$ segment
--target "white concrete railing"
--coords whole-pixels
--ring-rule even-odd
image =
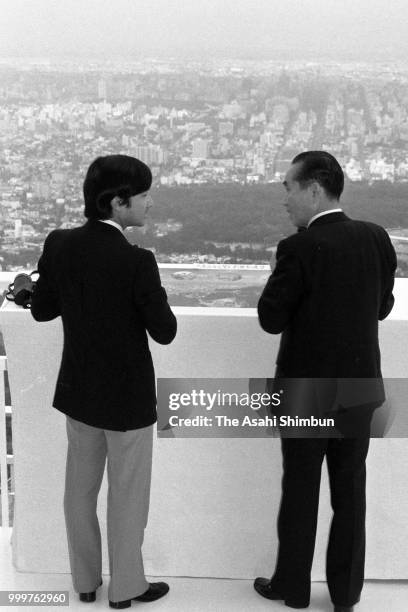
[[[14,496],[13,473],[12,475],[14,460],[13,454],[7,454],[6,422],[7,415],[11,416],[12,410],[11,406],[7,406],[5,402],[5,373],[7,369],[7,360],[6,356],[0,355],[0,491],[1,513],[1,527],[9,527],[10,505],[10,496]],[[8,272],[0,271],[0,294],[15,277],[17,272]],[[3,493],[7,490],[7,494]],[[7,483],[6,488],[4,483]]]
[[[10,497],[14,495],[14,476],[13,471],[14,463],[14,459],[13,455],[7,453],[6,420],[7,415],[11,415],[11,407],[6,405],[5,400],[5,384],[4,377],[7,366],[7,358],[4,356],[0,356],[0,490],[2,527],[9,527],[10,503]]]
[[[260,574],[271,569],[267,564],[274,542],[267,543],[261,534],[270,532],[270,516],[276,516],[281,462],[277,440],[162,440],[155,441],[155,460],[150,518],[146,541],[146,569],[152,575],[205,575],[241,577]],[[67,571],[66,547],[60,507],[65,438],[63,415],[50,408],[61,344],[60,319],[43,325],[35,323],[28,312],[5,303],[2,323],[10,325],[8,333],[11,385],[13,409],[13,442],[16,458],[17,494],[21,502],[13,533],[13,551],[16,567],[23,571]],[[151,342],[157,376],[162,377],[223,378],[271,376],[279,337],[264,334],[257,323],[255,309],[226,308],[175,308],[179,321],[179,333],[174,344],[163,348]],[[392,555],[387,548],[387,537],[398,531],[408,534],[404,518],[408,511],[408,491],[397,472],[404,473],[408,467],[406,440],[373,440],[368,487],[369,507],[368,527],[369,547],[373,551],[368,559],[368,578],[408,578],[408,563],[396,543]],[[390,317],[380,325],[380,333],[384,378],[408,377],[408,279],[396,279],[394,292],[396,303]],[[5,417],[11,410],[4,402],[4,371],[7,362],[4,356],[0,361],[0,453],[1,483],[11,481],[11,495],[14,491],[14,457],[7,455]],[[319,526],[314,580],[324,579],[323,564],[325,533]],[[4,528],[8,526],[10,495],[2,495],[1,504]],[[330,505],[323,492],[320,514],[330,515]],[[0,272],[0,282],[11,282],[17,272]],[[398,510],[392,507],[391,488],[399,504]],[[200,560],[195,560],[197,548],[205,552]],[[266,466],[272,466],[272,472],[258,473]],[[241,536],[240,544],[232,538],[239,531]],[[239,495],[238,483],[242,485],[245,496]],[[102,516],[104,508],[104,489],[101,496]],[[166,511],[162,510],[162,495],[166,500]],[[185,508],[182,501],[188,497],[189,507]],[[248,550],[260,551],[257,558]],[[389,516],[389,527],[382,521]],[[172,530],[167,529],[170,516]],[[18,350],[11,346],[17,340]]]
[[[281,472],[280,440],[267,438],[237,439],[181,439],[155,439],[150,513],[144,548],[146,573],[153,576],[204,576],[246,578],[270,572],[276,546],[274,522],[278,509]],[[62,506],[66,439],[64,415],[51,408],[52,399],[62,346],[62,329],[60,319],[45,323],[35,323],[28,312],[7,303],[0,311],[0,323],[4,334],[9,363],[9,375],[13,406],[13,437],[17,502],[13,534],[13,557],[16,568],[21,571],[64,573],[69,571]],[[279,338],[265,333],[260,329],[254,309],[194,308],[175,308],[180,327],[174,343],[164,347],[150,342],[157,376],[164,378],[263,378],[272,375]],[[402,475],[408,470],[408,454],[406,439],[372,440],[368,463],[367,579],[408,579],[408,565],[405,543],[407,539],[408,487]],[[396,311],[402,315],[380,323],[380,334],[384,378],[408,377],[408,301],[400,300],[405,291],[396,286]],[[331,512],[326,476],[323,472],[320,515],[313,580],[324,580],[324,558]],[[104,478],[98,508],[103,536],[104,570],[107,574],[106,559],[105,523],[107,482]]]
[[[396,304],[390,318],[399,320],[408,318],[408,279],[402,278],[398,278],[395,282],[395,293],[397,296]],[[217,270],[222,269],[240,268],[247,270],[251,269],[259,271],[261,269],[265,271],[269,270],[269,266],[258,265],[254,266],[249,265],[241,266],[228,265],[221,266],[213,264],[159,264],[160,269],[167,269],[172,268],[176,270],[185,269],[200,269],[204,268]],[[0,437],[0,456],[2,466],[9,465],[11,474],[11,481],[13,481],[13,455],[7,455],[6,451],[6,447],[2,442],[2,438]],[[4,290],[14,279],[17,273],[14,271],[0,271],[0,290]],[[2,393],[0,400],[0,436],[2,436],[3,420],[5,423],[5,414],[11,414],[11,406],[4,406],[4,393]],[[390,236],[395,240],[407,241],[408,237]],[[3,496],[2,502],[2,506],[7,503],[8,496]],[[206,310],[200,308],[196,310],[197,314]],[[10,493],[14,496],[14,488]],[[2,365],[3,371],[6,366]],[[30,272],[30,269],[25,272]]]

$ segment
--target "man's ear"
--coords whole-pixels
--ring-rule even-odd
[[[123,199],[118,196],[115,196],[111,201],[112,210],[118,210],[122,205],[123,207]]]

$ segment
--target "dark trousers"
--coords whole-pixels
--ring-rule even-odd
[[[296,604],[307,606],[310,601],[310,580],[316,533],[322,461],[326,455],[333,513],[326,558],[326,572],[329,591],[334,605],[352,606],[359,600],[364,580],[365,545],[365,512],[366,508],[365,493],[366,475],[365,462],[369,445],[369,437],[338,439],[312,439],[292,438],[282,439],[283,468],[282,495],[278,521],[279,547],[275,572],[272,578],[272,587],[287,600]]]

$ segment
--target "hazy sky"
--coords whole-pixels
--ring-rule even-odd
[[[408,0],[150,0],[0,0],[0,56],[45,56],[78,55],[107,57],[112,56],[137,57],[143,54],[192,55],[255,56],[263,54],[273,58],[275,53],[294,59],[305,56],[364,59],[408,59]]]

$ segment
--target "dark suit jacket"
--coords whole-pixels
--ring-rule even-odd
[[[95,427],[121,431],[146,427],[156,421],[155,375],[146,332],[160,344],[169,344],[175,336],[177,325],[175,317],[168,304],[165,290],[161,285],[158,268],[154,256],[150,251],[131,245],[116,227],[91,219],[83,226],[69,230],[56,230],[50,233],[45,242],[43,253],[38,263],[39,277],[32,299],[31,313],[37,321],[47,321],[61,315],[64,333],[63,353],[53,404],[56,408],[73,418]]]
[[[378,337],[378,320],[384,319],[391,311],[394,301],[392,293],[396,263],[396,255],[388,234],[383,228],[372,223],[352,220],[341,212],[326,214],[315,220],[307,230],[293,235],[279,243],[276,255],[276,266],[265,287],[258,304],[259,321],[263,329],[270,333],[282,333],[277,360],[278,376],[297,377],[381,378],[380,355]]]

